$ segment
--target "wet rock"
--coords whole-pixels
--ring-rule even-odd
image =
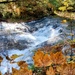
[[[60,28],[59,33],[63,32],[62,28],[61,30]]]
[[[52,26],[55,30],[56,28],[60,26],[56,24]]]
[[[38,28],[31,28],[33,29],[29,30],[31,33],[38,30]]]

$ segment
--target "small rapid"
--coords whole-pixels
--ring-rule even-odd
[[[12,67],[19,69],[19,68],[16,62],[21,61],[26,61],[29,65],[32,64],[33,64],[32,57],[34,53],[34,51],[38,48],[42,47],[46,45],[51,45],[59,41],[60,40],[62,40],[61,36],[63,32],[63,24],[62,24],[60,19],[58,18],[46,17],[40,20],[34,21],[33,21],[25,23],[24,22],[20,23],[11,23],[1,22],[0,25],[0,56],[3,57],[3,61],[1,63],[0,70],[2,73],[3,74],[7,72],[9,68],[9,72],[12,72]],[[9,58],[14,54],[21,55],[23,55],[13,60],[14,63],[11,64],[9,59],[8,61],[6,58],[7,55]]]

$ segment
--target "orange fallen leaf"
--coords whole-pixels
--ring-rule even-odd
[[[14,68],[12,68],[12,75],[32,75],[32,71],[28,69],[28,65],[22,61],[17,64],[20,66],[20,69],[18,70]],[[23,64],[22,65],[22,63],[23,63]]]
[[[50,59],[50,55],[46,54],[43,53],[45,52],[43,52],[39,50],[38,50],[33,57],[33,59],[35,67],[41,67],[50,66],[52,63]]]

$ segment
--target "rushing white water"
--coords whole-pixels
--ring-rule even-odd
[[[60,36],[62,33],[63,27],[62,29],[61,19],[60,21],[57,17],[56,19],[54,18],[43,18],[43,19],[36,21],[34,21],[26,23],[10,23],[2,22],[0,26],[1,30],[0,35],[1,37],[1,35],[4,36],[5,39],[5,37],[9,40],[13,40],[15,42],[19,42],[20,45],[28,46],[22,50],[19,50],[19,48],[15,49],[13,48],[9,50],[6,50],[3,48],[4,49],[2,53],[0,53],[0,57],[1,56],[3,57],[3,61],[1,63],[0,70],[2,73],[3,74],[9,70],[9,72],[12,72],[12,67],[19,69],[19,68],[16,62],[17,62],[23,60],[21,61],[25,61],[29,64],[33,64],[32,58],[33,54],[33,51],[37,48],[41,47],[42,45],[42,44],[46,43],[47,44],[52,44],[59,41],[59,40],[63,40],[62,39]],[[21,55],[21,54],[23,55],[19,57],[12,61],[13,62],[14,62],[16,63],[12,63],[12,65],[9,60],[7,60],[5,56],[11,57],[13,54]]]

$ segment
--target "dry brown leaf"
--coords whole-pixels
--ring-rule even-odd
[[[40,50],[46,53],[54,52],[54,53],[58,52],[62,50],[62,44],[56,44],[58,45],[50,46],[45,46],[42,48],[40,48]]]
[[[55,72],[52,67],[49,67],[49,70],[46,71],[46,75],[55,75]]]
[[[70,44],[72,48],[75,48],[75,43],[71,43],[73,44]]]
[[[20,69],[21,68],[25,67],[28,68],[28,66],[26,62],[24,61],[20,61],[18,62],[17,63],[19,67],[20,65]]]
[[[61,75],[75,75],[75,63],[66,64],[66,63],[62,65],[59,70],[60,74]]]

